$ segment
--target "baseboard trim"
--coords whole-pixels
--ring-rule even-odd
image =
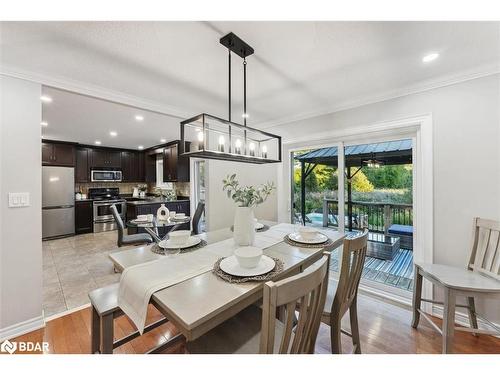
[[[45,321],[43,315],[40,316],[21,322],[5,328],[0,329],[0,341],[13,338],[33,331],[45,327]]]
[[[88,303],[84,305],[83,305],[67,310],[61,312],[53,315],[45,319],[46,322],[62,317],[86,308],[90,307],[91,305],[92,304]]]
[[[468,314],[460,311],[455,311],[455,323],[461,326],[470,328],[469,317],[468,319]],[[441,319],[443,318],[443,306],[439,305],[433,305],[432,310],[432,315]],[[480,317],[478,317],[478,328],[492,331],[492,327],[482,322]],[[500,326],[498,323],[492,322],[499,330]],[[494,335],[492,336],[500,338],[500,335]]]

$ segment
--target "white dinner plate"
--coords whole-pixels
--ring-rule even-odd
[[[159,242],[158,246],[164,249],[183,249],[191,247],[198,245],[201,241],[201,238],[197,237],[189,237],[188,241],[185,243],[181,245],[175,244],[173,244],[171,240],[163,240]]]
[[[220,262],[220,266],[221,270],[228,274],[235,276],[243,277],[247,277],[258,276],[269,272],[273,270],[275,266],[275,261],[271,258],[265,255],[262,256],[260,260],[258,265],[254,268],[244,268],[239,265],[235,255],[227,257]]]
[[[133,219],[132,222],[137,223],[147,223],[152,222],[146,218],[144,219],[135,218],[137,219]]]
[[[327,236],[323,234],[318,232],[315,237],[315,238],[311,239],[307,239],[303,238],[301,234],[297,232],[293,232],[288,235],[289,238],[293,241],[306,244],[320,244],[325,242],[329,239],[328,238]]]
[[[256,222],[254,226],[256,230],[259,230],[264,228],[264,224],[263,224],[259,222]]]

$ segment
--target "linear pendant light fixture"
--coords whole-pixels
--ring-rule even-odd
[[[271,163],[277,163],[282,161],[282,137],[247,126],[249,116],[247,111],[246,90],[246,58],[254,53],[253,48],[233,33],[229,33],[220,39],[220,43],[228,49],[228,120],[211,115],[203,113],[181,122],[180,127],[182,155],[201,158],[243,162],[258,164]],[[232,52],[243,59],[243,125],[232,121],[231,62]]]

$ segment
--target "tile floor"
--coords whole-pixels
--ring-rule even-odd
[[[114,272],[112,262],[108,259],[108,254],[126,249],[126,247],[118,248],[116,244],[116,231],[86,234],[60,239],[41,242],[43,246],[43,306],[45,317],[78,307],[89,303],[87,293],[96,288],[104,286],[119,280],[120,275]]]

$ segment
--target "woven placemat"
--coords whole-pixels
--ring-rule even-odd
[[[308,244],[294,241],[290,239],[288,234],[286,235],[285,235],[283,239],[285,243],[286,243],[293,246],[305,248],[326,248],[331,247],[334,243],[332,239],[328,238],[329,239],[325,242],[318,244]]]
[[[268,225],[264,224],[264,226],[262,228],[258,229],[256,229],[256,232],[264,232],[270,229],[270,227]],[[233,224],[230,228],[231,231],[234,232],[234,227]]]
[[[202,239],[201,242],[196,245],[186,248],[180,249],[181,253],[186,253],[192,251],[197,250],[207,245],[206,241]],[[156,243],[151,246],[151,251],[154,253],[161,255],[168,255],[168,254],[167,250],[162,248]]]
[[[217,276],[222,279],[230,283],[242,283],[250,281],[268,281],[272,279],[277,275],[283,271],[284,267],[284,262],[278,258],[270,257],[275,261],[275,265],[274,269],[267,273],[262,275],[247,277],[241,277],[235,276],[228,274],[221,269],[220,266],[221,261],[226,258],[221,258],[217,260],[215,264],[212,272]]]

